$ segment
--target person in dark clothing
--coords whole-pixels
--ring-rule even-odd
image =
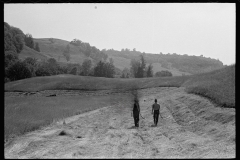
[[[133,115],[135,126],[135,127],[139,127],[139,119],[140,109],[139,104],[137,99],[133,100],[135,101],[133,108]]]
[[[160,106],[161,105],[157,104],[157,99],[155,99],[155,102],[152,106],[152,112],[154,120],[154,124],[157,126],[159,114]]]

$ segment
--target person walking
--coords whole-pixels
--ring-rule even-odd
[[[139,127],[139,121],[140,107],[137,99],[134,100],[133,111],[133,117],[134,119],[135,127]]]
[[[160,106],[157,102],[157,99],[155,99],[155,102],[152,106],[152,112],[154,120],[154,122],[155,126],[157,126],[159,114]]]

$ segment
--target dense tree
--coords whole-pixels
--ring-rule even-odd
[[[104,77],[113,78],[115,73],[115,69],[114,65],[109,62],[103,63],[105,62],[99,61],[95,67],[94,68],[94,76],[99,77]]]
[[[69,73],[70,74],[77,75],[77,67],[74,67],[74,69],[73,67]]]
[[[19,34],[17,35],[13,38],[14,47],[15,45],[16,49],[16,52],[19,53],[23,50],[24,44],[24,40],[23,35]]]
[[[137,65],[137,72],[135,76],[135,78],[142,78],[146,75],[145,74],[146,63],[143,55],[140,55],[140,61]]]
[[[130,64],[131,66],[131,73],[133,77],[137,78],[138,76],[138,69],[140,66],[140,62],[134,59],[132,59]]]
[[[4,22],[4,51],[11,51],[19,53],[22,51],[24,44],[24,34],[20,29],[15,27],[11,27],[8,23]]]
[[[46,66],[42,65],[38,67],[35,72],[36,76],[50,76],[51,75],[50,71]]]
[[[114,63],[108,62],[107,61],[104,65],[105,77],[112,78],[114,77],[115,72],[115,68],[113,64]]]
[[[56,60],[53,58],[48,59],[46,62],[41,62],[38,66],[35,72],[36,76],[45,76],[56,75],[60,73],[61,69],[58,64]]]
[[[58,65],[57,61],[53,58],[51,58],[47,60],[46,67],[48,67],[49,70],[51,75],[55,75],[58,74]]]
[[[35,66],[36,66],[37,62],[37,59],[31,57],[27,57],[23,62],[30,65]]]
[[[140,71],[138,73],[138,77],[141,78],[145,77],[144,76],[144,74],[146,66],[146,62],[144,58],[144,57],[143,53],[141,56],[140,54],[140,59],[141,63],[140,68],[138,71]]]
[[[100,60],[98,64],[97,62],[97,64],[94,68],[94,76],[99,77],[105,77],[104,72],[104,63],[101,61]]]
[[[4,34],[4,51],[10,51],[18,53],[17,52],[16,47],[14,45],[12,36],[11,32],[7,31],[5,31]]]
[[[65,66],[58,66],[58,73],[61,74],[67,74],[68,72],[68,68]]]
[[[151,64],[147,67],[146,76],[149,77],[153,77],[153,66]]]
[[[92,64],[91,60],[87,59],[82,63],[82,70],[81,75],[84,76],[89,76],[91,70]]]
[[[25,45],[29,47],[30,48],[34,49],[34,43],[33,38],[31,34],[27,33],[25,36],[24,41],[25,41]]]
[[[22,79],[29,78],[32,76],[31,72],[29,68],[26,64],[26,63],[18,61],[18,62],[15,63],[8,68],[7,72],[7,76],[11,81],[18,80]]]
[[[146,69],[146,62],[144,58],[144,54],[141,54],[140,57],[140,61],[135,60],[131,60],[131,65],[130,63],[131,67],[131,71],[132,75],[136,78],[142,78],[147,76]]]
[[[25,63],[30,70],[31,72],[31,77],[35,77],[37,75],[35,74],[37,67],[37,59],[29,57],[27,58],[22,62]]]
[[[19,60],[18,58],[18,54],[16,52],[12,51],[5,51],[5,59],[4,57],[5,63],[5,69],[6,69],[14,63]]]

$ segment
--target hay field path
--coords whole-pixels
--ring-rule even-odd
[[[159,88],[143,89],[139,91],[141,95],[140,103],[141,113],[144,119],[140,118],[140,126],[137,130],[134,125],[130,110],[131,105],[128,101],[112,106],[107,106],[103,108],[71,117],[65,119],[66,125],[61,121],[56,122],[47,127],[31,132],[19,137],[7,146],[5,148],[5,158],[235,158],[235,109],[229,108],[230,109],[216,107],[208,100],[196,95],[185,93],[184,88],[167,87],[163,88]],[[161,106],[159,121],[158,126],[153,126],[153,118],[151,112],[151,106],[155,98],[157,98]],[[59,135],[61,131],[65,131],[63,135]]]

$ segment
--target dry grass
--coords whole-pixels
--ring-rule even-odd
[[[220,105],[224,107],[235,107],[235,65],[229,67],[227,67],[223,69],[215,71],[205,74],[196,75],[184,83],[183,86],[185,86],[187,92],[197,94],[208,98]]]
[[[122,79],[113,78],[85,77],[70,75],[61,75],[45,77],[38,77],[27,79],[11,82],[5,84],[5,91],[30,91],[53,90],[111,90],[115,89],[120,90],[134,90],[143,88],[160,87],[186,87],[186,92],[197,94],[204,96],[225,107],[235,107],[235,65],[223,69],[203,74],[191,76],[186,76],[159,78]],[[91,97],[83,96],[67,96],[63,97],[59,96],[53,97],[35,97],[31,96],[21,97],[5,97],[4,130],[5,134],[5,138],[9,138],[14,134],[16,135],[37,129],[41,126],[52,123],[53,120],[92,110],[121,101],[132,100],[131,96],[110,95],[108,96],[89,96]]]
[[[127,96],[121,95],[110,95],[106,96],[67,96],[45,97],[34,97],[30,96],[24,97],[5,97],[4,127],[5,141],[12,137],[31,131],[35,130],[43,126],[48,125],[54,121],[60,119],[74,115],[79,114],[117,103],[128,98]]]

